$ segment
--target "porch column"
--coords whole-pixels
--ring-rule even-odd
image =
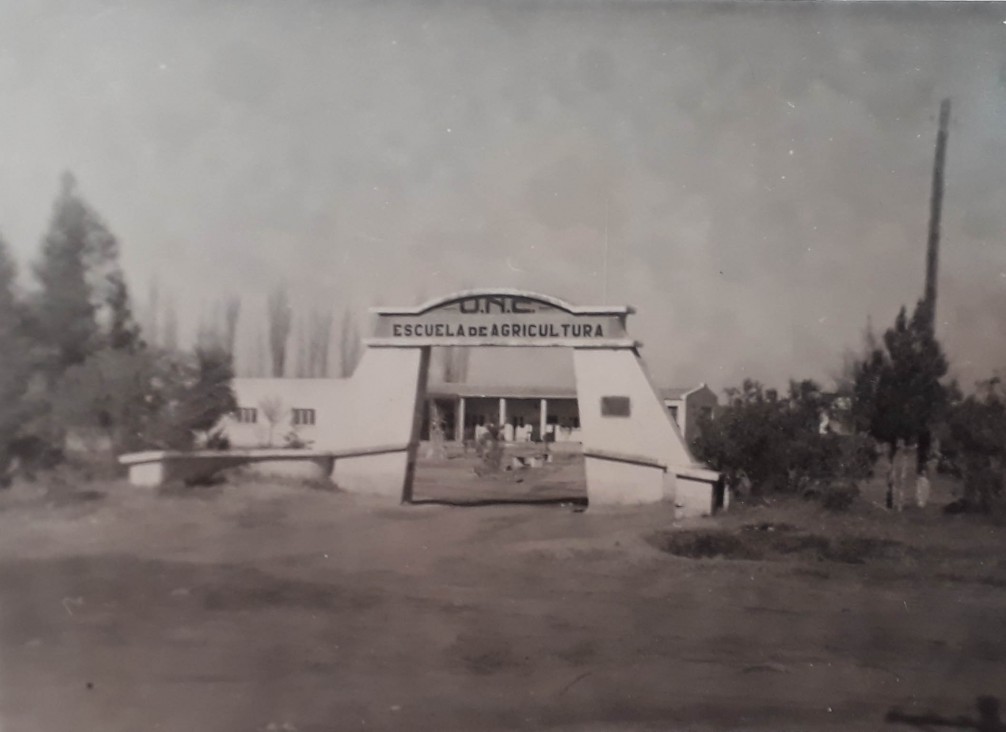
[[[457,442],[463,442],[464,438],[465,420],[465,397],[458,397],[458,402],[456,411],[455,428],[455,438]]]
[[[500,397],[499,402],[499,426],[502,430],[503,426],[506,422],[506,397]]]
[[[547,425],[547,398],[541,398],[540,403],[540,422],[539,426],[540,428],[539,433],[541,441],[545,441],[545,433]]]

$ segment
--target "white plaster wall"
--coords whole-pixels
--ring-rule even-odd
[[[326,406],[326,415],[332,413],[333,419],[326,420],[323,430],[319,429],[319,443],[315,448],[330,449],[368,448],[407,443],[412,439],[413,416],[417,407],[417,396],[420,386],[421,348],[367,348],[352,378],[348,380],[345,393],[332,395],[333,403]]]
[[[246,465],[249,471],[255,474],[267,477],[279,477],[306,480],[325,480],[331,476],[333,467],[333,460],[329,458],[308,459],[297,458],[295,459],[277,459],[253,462]]]
[[[403,496],[404,479],[407,471],[407,452],[392,453],[346,458],[337,458],[331,478],[336,486],[348,492],[374,495],[401,500]]]
[[[165,479],[165,471],[163,462],[157,461],[130,465],[128,471],[128,478],[131,485],[146,487],[153,487],[161,485]]]
[[[331,443],[339,441],[343,425],[343,413],[347,410],[349,398],[352,391],[350,379],[247,378],[236,378],[233,383],[238,406],[258,409],[258,423],[241,423],[232,417],[226,417],[221,424],[234,447],[261,447],[269,444],[269,425],[261,406],[266,400],[279,399],[283,408],[283,418],[273,431],[273,445],[282,446],[285,436],[294,429],[300,438],[314,442],[312,448],[323,449],[319,442]],[[292,426],[292,408],[315,409],[316,425]]]
[[[690,479],[682,476],[677,476],[676,481],[675,501],[676,505],[676,516],[680,518],[704,516],[709,515],[713,512],[713,506],[714,494],[713,485],[709,483]]]
[[[591,507],[609,505],[624,505],[660,502],[664,497],[664,471],[660,468],[589,457],[584,458],[588,488],[588,498]]]

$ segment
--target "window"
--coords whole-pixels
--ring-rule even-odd
[[[313,409],[294,408],[292,411],[292,424],[296,426],[307,426],[315,424],[315,410]]]
[[[250,424],[257,423],[257,408],[240,407],[236,410],[235,415],[237,422]]]
[[[700,413],[702,418],[711,420],[713,416],[713,408],[708,406],[702,407]]]
[[[601,399],[601,415],[608,417],[629,417],[631,413],[630,399],[626,396],[603,396]]]
[[[678,406],[674,405],[675,406],[668,406],[668,410],[673,421],[677,424],[679,424],[678,419]]]

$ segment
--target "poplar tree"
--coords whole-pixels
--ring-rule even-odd
[[[280,286],[270,296],[268,302],[268,335],[272,367],[272,377],[283,377],[286,372],[286,365],[287,347],[291,330],[292,320],[292,312],[286,287]]]
[[[348,378],[352,376],[361,355],[361,340],[355,320],[351,311],[347,309],[344,313],[340,329],[339,352],[339,377]]]

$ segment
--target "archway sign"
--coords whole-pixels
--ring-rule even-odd
[[[410,503],[431,346],[492,347],[563,347],[572,349],[590,505],[646,503],[672,499],[680,506],[698,508],[711,504],[712,491],[720,475],[696,463],[651,382],[639,354],[639,343],[627,336],[626,319],[634,310],[627,306],[575,306],[554,297],[511,289],[487,289],[458,292],[415,307],[372,307],[378,320],[374,337],[364,340],[366,350],[351,380],[351,404],[339,405],[345,420],[334,448],[354,450],[354,457],[337,460],[334,475],[337,484],[348,491],[394,497]]]

